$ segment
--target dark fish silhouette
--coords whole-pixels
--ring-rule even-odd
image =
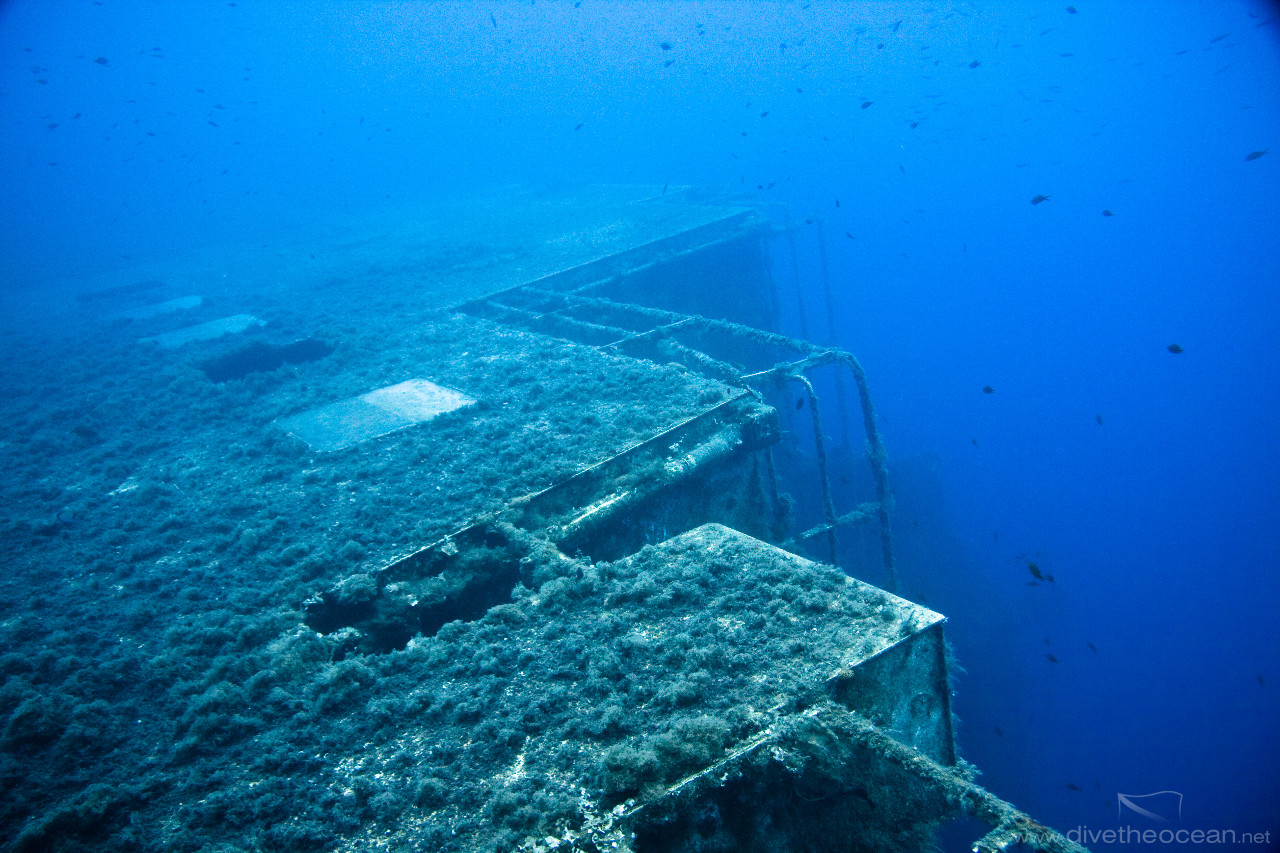
[[[666,42],[660,43],[660,48],[664,51],[668,51],[672,49],[671,43]]]
[[[994,394],[994,388],[988,385],[987,386],[983,386],[982,391],[985,394]]]
[[[873,102],[868,100],[861,103],[861,109],[866,109],[871,106]]]
[[[1168,353],[1176,354],[1180,354],[1184,352],[1184,350],[1178,343],[1174,343],[1167,346]]]
[[[981,63],[977,60],[972,60],[967,66],[971,69],[975,69],[979,67]]]
[[[1038,194],[1031,199],[1031,205],[1038,205],[1043,202],[1049,199],[1051,196],[1042,194]]]
[[[1053,654],[1050,653],[1046,655],[1048,661],[1052,663],[1056,664],[1060,662]]]
[[[847,238],[852,239],[856,239],[854,235],[851,233],[847,231],[843,232]]]
[[[1254,151],[1249,153],[1245,158],[1246,161],[1250,161],[1255,160],[1268,153],[1269,149],[1264,149],[1262,150]]]
[[[1101,415],[1096,413],[1095,418],[1096,421],[1099,426],[1103,425],[1103,420]]]
[[[1003,733],[1000,727],[994,727],[994,732],[995,730],[996,735],[1002,737]]]
[[[492,12],[490,12],[489,15],[492,24],[495,29],[497,28],[497,23],[495,18]]]
[[[1029,561],[1027,563],[1027,568],[1034,578],[1040,581],[1048,580],[1035,562]]]
[[[574,128],[575,131],[580,130],[584,125],[584,123],[578,123]]]
[[[107,58],[103,56],[98,56],[94,61],[95,63],[104,66],[108,66],[109,62]]]
[[[805,402],[805,398],[801,397],[797,399],[795,407],[798,410],[803,409]]]
[[[1082,791],[1082,788],[1078,785],[1074,783],[1068,783],[1064,786],[1069,790],[1077,792]]]
[[[1105,217],[1109,217],[1113,216],[1113,212],[1109,209],[1104,209],[1101,214]]]
[[[1265,678],[1262,674],[1257,676],[1257,681],[1260,687],[1265,687]]]
[[[1086,644],[1091,651],[1096,654],[1098,653],[1096,646],[1091,642],[1086,641]]]

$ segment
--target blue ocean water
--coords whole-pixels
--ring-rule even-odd
[[[0,217],[0,284],[8,298],[37,302],[67,279],[210,250],[334,216],[509,184],[652,183],[725,189],[817,222],[826,244],[825,269],[809,254],[800,272],[811,311],[827,311],[820,280],[830,280],[833,341],[859,355],[872,381],[894,470],[902,592],[945,614],[963,673],[955,686],[960,746],[988,787],[1059,830],[1165,827],[1124,808],[1120,797],[1177,791],[1182,810],[1169,826],[1269,833],[1273,850],[1280,832],[1280,636],[1276,615],[1280,599],[1280,254],[1280,10],[1264,2],[903,3],[605,2],[463,3],[67,2],[0,5]],[[1036,582],[1027,563],[1054,579]]]

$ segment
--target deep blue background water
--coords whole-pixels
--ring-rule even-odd
[[[961,747],[991,788],[1058,829],[1156,826],[1117,811],[1117,793],[1181,792],[1183,828],[1280,832],[1280,455],[1277,450],[1280,391],[1280,12],[1262,2],[1119,2],[970,4],[722,3],[186,3],[9,2],[0,7],[0,272],[5,290],[37,292],[64,279],[247,240],[299,222],[502,184],[606,181],[725,187],[814,219],[824,231],[838,342],[861,357],[873,383],[895,472],[903,590],[951,617],[949,632],[967,672],[956,684]],[[1028,558],[1057,582],[1029,588]],[[805,256],[804,281],[818,287],[816,259]]]

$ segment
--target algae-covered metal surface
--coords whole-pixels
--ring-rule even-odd
[[[672,789],[759,741],[789,716],[801,715],[816,697],[829,694],[927,755],[951,764],[951,734],[939,615],[723,526],[709,524],[617,561],[592,564],[533,553],[521,560],[511,599],[473,622],[451,622],[429,638],[418,637],[390,657],[398,712],[384,722],[378,742],[340,759],[335,788],[374,777],[382,790],[408,791],[425,809],[411,819],[371,822],[343,849],[513,850],[526,840],[580,837],[585,823],[622,806],[626,817],[613,822],[623,837],[645,824],[644,806],[671,796]],[[897,650],[907,659],[892,667],[893,690],[852,689],[860,668]],[[884,814],[895,808],[892,790],[865,794]],[[491,561],[507,546],[498,534],[484,550]],[[451,559],[476,559],[463,550]]]

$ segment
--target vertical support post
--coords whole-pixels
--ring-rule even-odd
[[[836,531],[836,517],[831,492],[826,450],[817,394],[811,382],[801,373],[796,373],[791,377],[805,388],[808,395],[815,435],[816,453],[818,462],[825,518],[828,526],[827,535],[831,565],[837,565]]]
[[[829,270],[825,229],[820,221],[817,231],[818,246],[822,286],[826,312],[827,338],[823,343],[830,347],[838,347],[833,296]],[[836,380],[836,401],[841,443],[846,447],[851,447],[849,429],[848,404],[844,377],[837,371]]]
[[[867,451],[876,487],[881,541],[886,577],[886,589],[890,592],[897,592],[897,577],[890,521],[892,506],[892,495],[888,484],[887,455],[875,422],[875,410],[864,371],[858,359],[849,352],[833,351],[833,355],[848,366],[853,374],[859,393],[868,445]]]
[[[786,232],[792,268],[793,280],[797,304],[798,318],[800,329],[800,337],[806,340],[810,339],[808,327],[808,321],[799,272],[798,257],[795,239],[795,228],[788,225]]]

